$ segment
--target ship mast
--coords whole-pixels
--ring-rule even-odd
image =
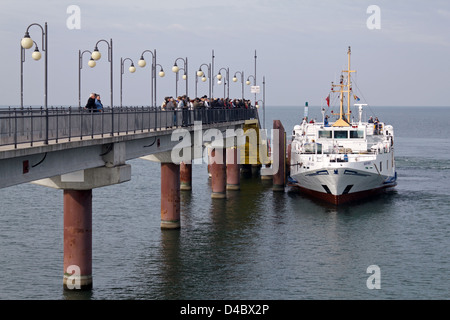
[[[349,45],[348,52],[348,69],[341,71],[347,73],[347,82],[345,85],[344,80],[342,75],[341,77],[339,85],[332,85],[332,87],[339,87],[340,97],[340,116],[338,120],[332,125],[341,127],[350,126],[349,120],[351,115],[350,110],[350,106],[351,84],[351,73],[356,71],[350,69],[350,62],[351,48]],[[344,109],[343,104],[344,93],[347,93],[347,113],[344,113]],[[343,89],[346,87],[346,90]]]

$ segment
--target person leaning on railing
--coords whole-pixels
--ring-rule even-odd
[[[91,112],[93,112],[96,108],[96,102],[95,97],[96,99],[96,95],[95,93],[91,93],[90,97],[88,99],[87,103],[85,107],[85,109]]]
[[[96,108],[95,106],[95,112],[103,112],[103,105],[100,98],[100,95],[96,94],[95,104]]]

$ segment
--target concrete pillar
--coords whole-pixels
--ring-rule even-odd
[[[88,290],[92,289],[92,195],[92,189],[88,190],[72,190],[66,189],[64,193],[64,274],[63,283],[64,289],[74,290],[72,289]]]
[[[35,181],[33,183],[39,185],[59,189],[63,189],[64,199],[64,268],[63,285],[64,289],[73,290],[85,290],[92,289],[92,189],[122,183],[131,180],[131,166],[126,164],[120,164],[116,166],[92,168],[78,171],[62,175]]]
[[[184,191],[188,191],[192,190],[192,165],[191,163],[187,163],[181,162],[180,167],[180,190]]]
[[[238,148],[233,147],[226,149],[226,182],[227,180],[226,189],[229,190],[240,190],[240,165],[238,162]]]
[[[272,159],[278,162],[278,171],[273,174],[273,191],[283,191],[284,193],[285,187],[285,178],[286,154],[285,131],[283,126],[280,120],[273,120],[273,129],[278,131],[278,141],[274,141],[277,145],[279,151],[278,154],[278,159]],[[276,152],[274,155],[277,156]],[[274,148],[275,150],[275,145]]]
[[[211,152],[211,160],[210,169],[211,177],[212,193],[211,197],[217,199],[221,199],[226,198],[226,182],[227,184],[226,175],[226,149],[222,148],[214,148]]]
[[[180,229],[180,165],[172,163],[161,163],[161,229]]]

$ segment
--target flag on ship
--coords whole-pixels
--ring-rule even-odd
[[[330,104],[330,95],[328,95],[326,99],[327,103],[328,108]]]
[[[360,98],[358,96],[354,95],[354,98],[356,101],[360,101]]]

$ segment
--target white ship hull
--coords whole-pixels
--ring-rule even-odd
[[[392,154],[387,153],[374,156],[363,157],[365,156],[354,157],[351,155],[347,155],[348,162],[340,162],[330,161],[331,156],[322,155],[298,156],[293,157],[291,163],[291,173],[289,181],[289,185],[300,189],[300,192],[326,201],[335,204],[340,204],[361,199],[380,192],[388,188],[396,186],[396,178],[395,167],[389,168],[389,164],[392,163]]]

